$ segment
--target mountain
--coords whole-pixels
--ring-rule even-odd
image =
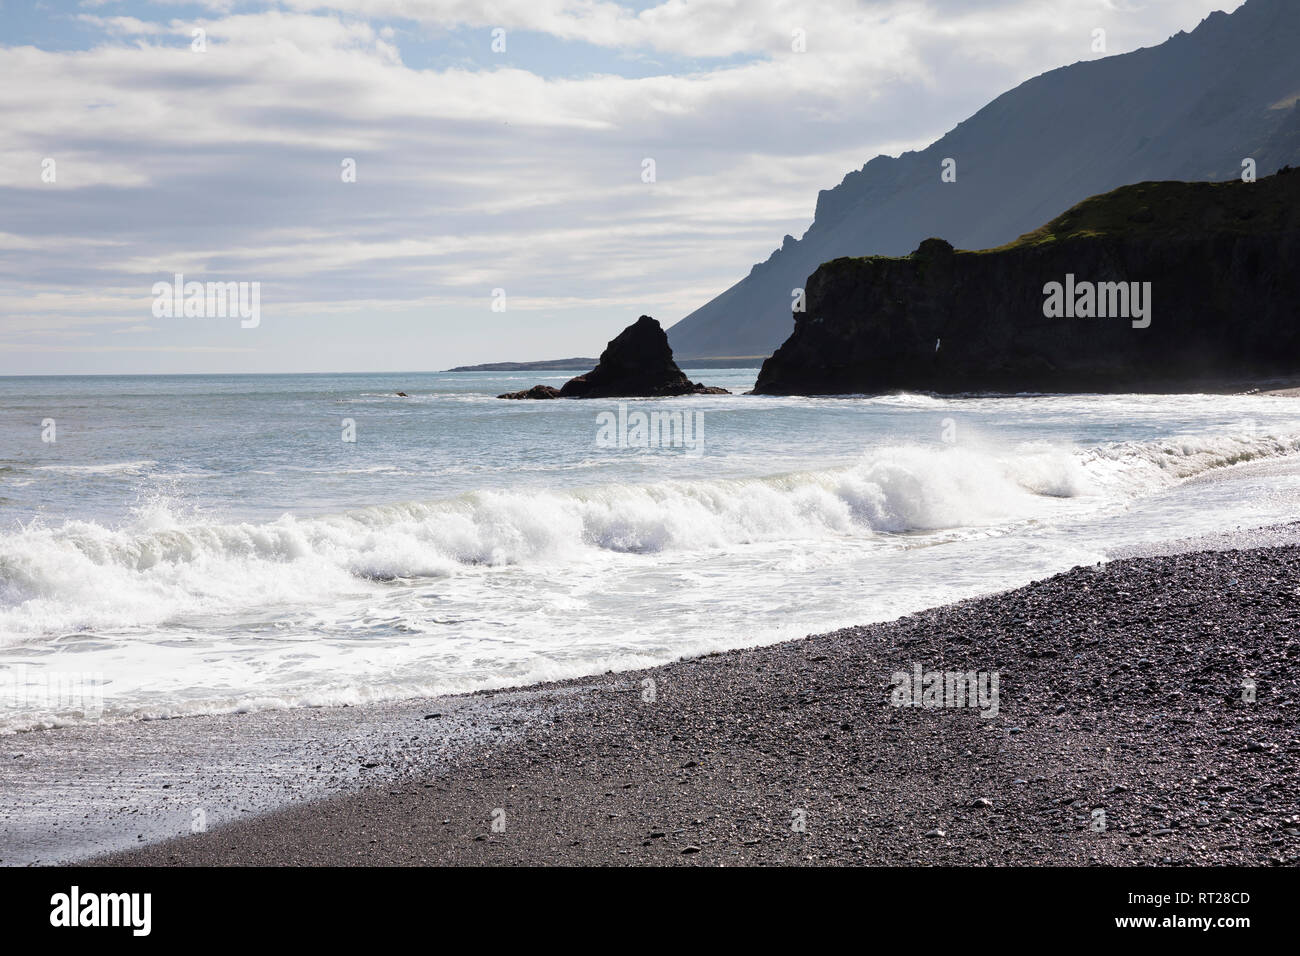
[[[1141,183],[1090,199],[1005,247],[982,252],[958,252],[942,239],[926,239],[910,257],[841,258],[821,265],[807,281],[808,312],[797,315],[794,333],[763,365],[754,391],[767,394],[875,393],[899,389],[936,392],[1109,391],[1162,392],[1229,388],[1300,375],[1300,175],[1300,168],[1251,183]]]
[[[942,236],[960,248],[981,249],[1006,243],[1083,199],[1124,185],[1151,180],[1225,180],[1241,176],[1243,157],[1255,158],[1260,178],[1300,159],[1300,0],[1248,0],[1235,13],[1212,13],[1192,33],[1180,33],[1158,46],[1061,68],[1036,77],[999,97],[928,148],[893,158],[880,155],[818,197],[814,221],[799,241],[790,236],[766,262],[754,266],[747,277],[668,329],[674,353],[683,358],[769,354],[791,333],[791,295],[821,263],[843,256],[907,254],[928,236]],[[940,173],[944,158],[956,159],[956,182],[941,182]]]

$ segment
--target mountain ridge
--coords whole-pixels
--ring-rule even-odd
[[[1191,32],[1180,32],[1159,45],[1052,69],[1003,93],[928,147],[896,157],[877,156],[818,196],[814,221],[799,240],[787,235],[779,248],[741,280],[667,330],[675,353],[688,361],[720,354],[762,354],[773,350],[790,334],[792,294],[821,263],[847,255],[904,255],[928,236],[939,235],[964,248],[992,248],[1010,241],[1083,199],[1135,182],[1159,180],[1221,180],[1240,175],[1242,158],[1255,158],[1260,178],[1300,159],[1300,59],[1300,4],[1280,0],[1249,0],[1233,13],[1212,12]],[[941,183],[941,160],[957,160],[957,182]]]

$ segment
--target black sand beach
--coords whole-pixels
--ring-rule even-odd
[[[1293,865],[1300,861],[1300,693],[1294,668],[1300,653],[1300,547],[1289,544],[1249,549],[1141,555],[1069,572],[1005,594],[788,643],[688,660],[642,671],[389,709],[386,731],[419,757],[427,748],[446,757],[380,784],[97,860],[113,865],[340,864],[705,864],[1202,864]],[[998,716],[970,708],[897,707],[891,704],[891,674],[925,668],[999,673]],[[490,736],[470,747],[452,748],[442,724],[467,706],[493,721]]]

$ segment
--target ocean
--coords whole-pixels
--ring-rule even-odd
[[[756,369],[692,370],[691,377],[737,393],[666,400],[511,402],[494,395],[571,377],[563,372],[0,378],[0,733],[55,725],[411,698],[604,672],[871,622],[1007,588],[1153,542],[1294,520],[1300,489],[1300,409],[1290,397],[1255,395],[800,398],[746,396]],[[73,699],[55,691],[84,676]]]

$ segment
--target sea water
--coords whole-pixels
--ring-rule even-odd
[[[1300,484],[1300,406],[1294,398],[1260,395],[801,398],[748,396],[756,370],[691,370],[691,378],[732,389],[735,395],[625,401],[502,401],[496,394],[569,378],[566,372],[0,378],[0,732],[89,720],[119,720],[414,697],[598,673],[870,622],[1026,583],[1135,545],[1295,519]],[[693,442],[674,442],[671,427],[648,438],[625,423],[688,414]],[[97,706],[48,693],[67,675],[91,675]]]

